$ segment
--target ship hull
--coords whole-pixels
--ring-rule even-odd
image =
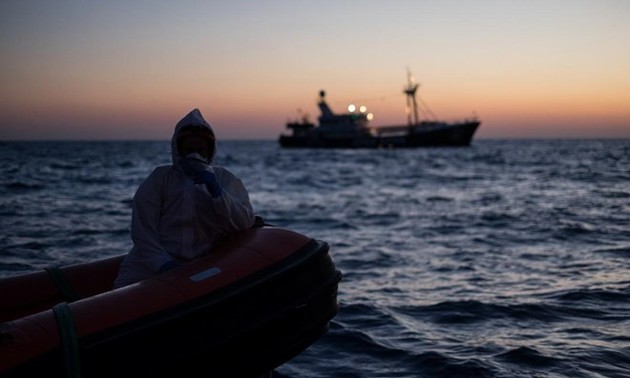
[[[451,146],[469,146],[477,129],[481,123],[477,121],[472,121],[459,124],[448,125],[443,127],[439,126],[434,128],[429,127],[425,129],[419,128],[413,132],[407,135],[407,146],[412,147]]]
[[[391,126],[379,128],[376,135],[369,135],[363,134],[355,136],[337,137],[328,137],[314,130],[310,135],[299,136],[281,135],[279,141],[281,146],[287,148],[405,148],[450,146],[454,147],[461,146],[469,146],[480,123],[479,120],[455,124],[435,123],[421,124],[415,127],[403,126]]]

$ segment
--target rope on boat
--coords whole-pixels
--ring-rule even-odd
[[[53,308],[59,331],[67,376],[69,378],[81,378],[81,365],[78,338],[75,325],[69,305],[65,301],[54,306]]]
[[[55,267],[51,267],[45,269],[49,276],[52,280],[62,298],[63,301],[72,302],[81,298],[81,296],[73,290],[63,272],[60,268]]]

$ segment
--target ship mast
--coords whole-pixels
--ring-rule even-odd
[[[420,85],[415,82],[415,78],[411,74],[410,70],[407,68],[407,85],[404,90],[404,92],[407,96],[406,101],[406,111],[408,118],[408,124],[410,127],[418,124],[418,111],[417,104],[415,96],[416,91]]]

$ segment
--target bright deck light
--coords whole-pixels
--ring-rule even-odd
[[[348,111],[350,112],[354,112],[356,110],[356,106],[354,104],[350,104],[349,106],[348,104]]]

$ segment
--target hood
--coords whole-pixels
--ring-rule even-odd
[[[207,140],[211,151],[212,151],[208,159],[208,164],[213,161],[216,151],[216,141],[214,132],[211,126],[203,117],[199,109],[196,108],[191,111],[177,123],[171,140],[171,147],[173,164],[176,164],[179,159],[178,141],[183,135],[192,134],[199,135]]]

